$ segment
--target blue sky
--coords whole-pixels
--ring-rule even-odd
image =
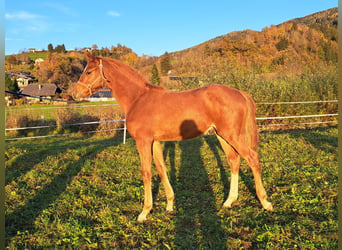
[[[64,44],[67,49],[90,47],[95,43],[99,48],[115,46],[119,43],[130,48],[139,55],[159,56],[166,52],[172,52],[188,48],[224,34],[239,30],[250,29],[259,31],[266,26],[279,24],[290,19],[304,16],[338,6],[338,0],[289,0],[285,1],[273,0],[263,0],[259,1],[253,0],[238,1],[222,0],[198,1],[175,0],[171,1],[153,0],[127,0],[123,1],[111,0],[82,1],[78,0],[41,1],[35,0],[5,0],[5,54],[15,54],[29,48],[46,49],[49,43],[56,45]]]

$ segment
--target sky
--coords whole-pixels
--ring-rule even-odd
[[[171,1],[155,0],[97,0],[93,1],[77,0],[5,0],[5,55],[16,54],[31,48],[46,50],[50,42],[54,47],[64,44],[67,50],[89,47],[95,44],[100,48],[115,46],[119,44],[127,46],[139,55],[159,56],[167,52],[173,52],[189,48],[219,36],[235,31],[249,29],[260,31],[266,26],[275,25],[291,19],[301,17],[338,6],[338,0],[288,0],[284,1],[276,0],[248,0],[242,1],[220,0],[175,0]]]

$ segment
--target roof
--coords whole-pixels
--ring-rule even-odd
[[[31,76],[25,73],[21,73],[21,72],[19,73],[7,72],[8,76],[12,78],[12,77],[17,79],[21,78],[24,79],[34,80],[34,77]]]
[[[198,82],[198,78],[196,77],[189,77],[179,76],[181,77],[177,76],[169,76],[169,80],[176,81],[183,81],[187,80],[191,81]]]
[[[108,88],[103,88],[101,89],[92,95],[91,97],[98,98],[106,97],[107,98],[111,98],[113,97],[112,94],[111,90]]]
[[[59,93],[62,91],[54,84],[31,84],[29,85],[23,89],[22,93],[27,95],[38,96],[54,96],[57,92]]]

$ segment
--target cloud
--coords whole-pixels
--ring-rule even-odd
[[[115,17],[120,17],[121,15],[121,14],[115,11],[110,10],[110,11],[107,12],[107,15]]]
[[[31,24],[26,26],[27,30],[33,32],[43,32],[48,30],[49,24],[44,22],[33,22],[35,23],[31,23]]]
[[[60,3],[52,2],[47,2],[43,4],[46,5],[44,6],[51,8],[52,8],[68,16],[78,16],[78,14],[70,8]]]
[[[20,38],[15,38],[5,37],[5,41],[23,41],[26,39]]]
[[[44,32],[48,29],[49,25],[46,21],[46,17],[28,12],[26,11],[17,11],[15,12],[9,13],[5,13],[5,19],[8,21],[6,25],[8,25],[8,30],[9,30],[11,34],[15,34],[17,35],[21,33],[22,32]]]
[[[33,20],[42,18],[43,16],[38,15],[29,13],[30,12],[23,11],[19,11],[17,12],[9,13],[5,13],[5,19],[10,20]]]

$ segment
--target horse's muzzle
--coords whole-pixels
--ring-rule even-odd
[[[70,93],[70,95],[73,99],[74,100],[78,100],[82,98],[83,98],[83,94],[78,87],[77,84],[70,90],[69,95]]]

